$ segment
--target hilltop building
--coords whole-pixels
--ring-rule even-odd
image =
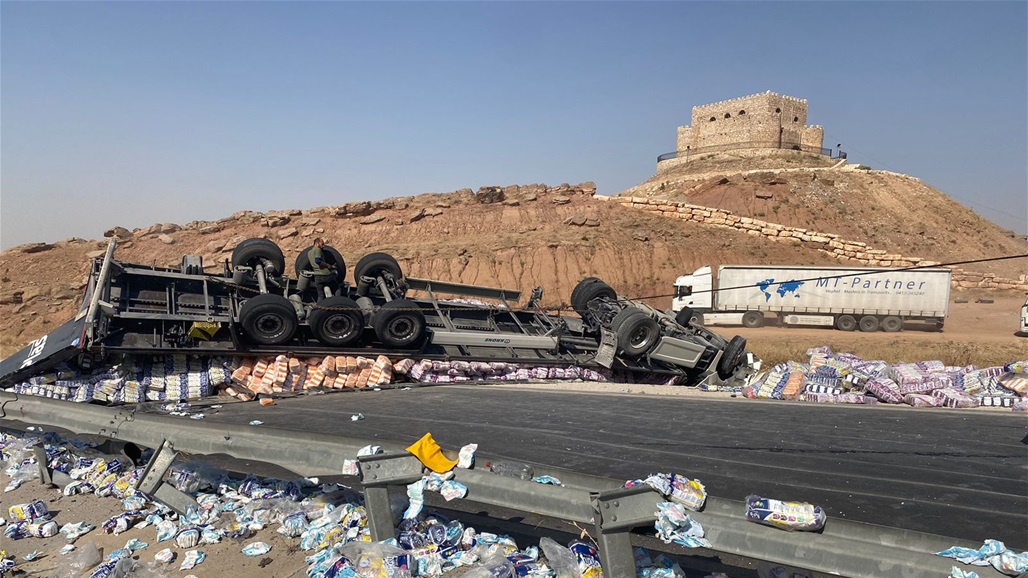
[[[807,125],[807,100],[768,91],[760,93],[693,107],[691,125],[677,127],[677,151],[658,156],[658,170],[662,161],[676,160],[675,165],[679,165],[699,155],[728,151],[751,151],[756,152],[774,150],[802,151],[831,157],[832,150],[823,148],[824,128],[819,125]]]

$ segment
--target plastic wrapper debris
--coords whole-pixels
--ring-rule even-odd
[[[163,520],[156,525],[157,536],[157,541],[161,542],[175,538],[178,532],[178,525],[175,521],[169,520]]]
[[[271,550],[271,546],[264,542],[255,542],[242,547],[242,553],[249,557],[254,557],[263,555],[267,553]]]
[[[351,561],[358,577],[393,578],[411,578],[414,561],[411,555],[401,548],[384,543],[372,543],[356,541],[344,545],[338,550],[341,555]]]
[[[966,564],[981,566],[991,566],[998,571],[1011,576],[1016,576],[1028,571],[1028,552],[1017,553],[1008,549],[1003,542],[987,538],[981,548],[977,549],[958,547],[954,547],[938,552],[937,555],[952,558]]]
[[[516,578],[515,569],[514,564],[502,555],[496,554],[486,559],[475,565],[467,572],[462,576],[465,578]]]
[[[464,446],[459,450],[459,457],[457,467],[466,469],[471,468],[474,464],[474,457],[478,447],[478,444],[471,443]]]
[[[537,483],[552,485],[561,486],[563,485],[561,481],[557,478],[549,475],[536,476],[533,480]]]
[[[441,485],[440,492],[446,501],[450,501],[463,498],[467,495],[468,489],[466,486],[458,482],[451,480],[447,480]]]
[[[593,545],[581,540],[574,540],[569,544],[569,548],[576,557],[582,578],[601,578],[603,575],[599,555],[597,549]]]
[[[155,553],[154,558],[155,562],[162,564],[169,564],[174,561],[176,556],[176,552],[170,548],[165,548]]]
[[[148,543],[144,542],[137,538],[133,538],[126,542],[125,547],[127,549],[131,552],[135,552],[139,550],[147,548],[149,545]]]
[[[180,570],[186,570],[191,569],[205,561],[206,557],[205,552],[198,550],[189,550],[183,555],[183,559],[179,567]]]
[[[574,553],[569,549],[559,544],[554,540],[548,537],[540,538],[539,547],[542,551],[548,565],[556,574],[556,578],[581,578],[581,573],[578,567],[578,562]]]
[[[194,527],[187,527],[181,529],[176,536],[175,540],[178,547],[185,549],[192,548],[198,545],[200,538],[200,531]]]
[[[421,511],[424,504],[424,493],[427,480],[423,479],[412,483],[407,486],[407,493],[409,505],[403,515],[403,519],[414,519]]]
[[[815,531],[820,530],[824,527],[827,518],[822,508],[808,503],[800,502],[787,502],[751,495],[746,498],[746,508],[745,515],[748,520],[767,525],[787,530]]]
[[[95,544],[96,543],[88,542],[80,546],[75,551],[62,557],[57,568],[59,576],[79,576],[86,570],[95,566],[103,562],[102,554]]]
[[[710,543],[704,537],[704,531],[701,525],[693,520],[686,512],[685,507],[681,504],[673,502],[657,502],[658,510],[655,514],[657,518],[655,525],[657,537],[666,543],[675,543],[687,547],[711,547]]]

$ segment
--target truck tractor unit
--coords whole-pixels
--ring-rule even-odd
[[[952,272],[944,268],[921,268],[917,269],[725,265],[718,267],[716,277],[708,265],[676,280],[672,308],[679,320],[708,325],[741,325],[751,328],[762,326],[771,319],[783,325],[798,325],[832,327],[842,331],[887,332],[901,331],[906,323],[919,323],[941,331],[947,316]]]

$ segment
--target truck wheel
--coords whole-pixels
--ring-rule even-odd
[[[747,343],[744,337],[738,336],[734,336],[729,342],[723,351],[716,369],[717,375],[722,379],[728,379],[745,360],[746,348]]]
[[[274,294],[262,294],[246,300],[242,305],[239,312],[240,322],[245,333],[256,343],[266,345],[278,345],[288,342],[296,332],[298,325],[297,313],[286,297]]]
[[[326,245],[323,248],[325,260],[329,265],[335,266],[338,273],[337,278],[341,284],[345,279],[346,271],[346,266],[345,261],[340,253],[333,247]],[[313,247],[306,247],[297,257],[295,264],[295,272],[298,278],[303,271],[311,271],[312,267],[309,258],[309,250]]]
[[[849,315],[842,315],[837,318],[836,323],[836,328],[842,331],[854,331],[857,327],[857,321],[853,316]]]
[[[604,282],[599,280],[595,280],[585,285],[580,284],[580,288],[578,294],[573,298],[572,305],[575,311],[580,315],[584,317],[589,311],[588,307],[589,303],[599,298],[606,298],[610,300],[616,299],[616,293],[609,285]]]
[[[332,297],[320,301],[315,308],[310,311],[309,322],[315,336],[319,341],[328,345],[339,347],[355,344],[362,337],[364,326],[364,319],[358,304],[352,299],[345,297]]]
[[[879,330],[880,322],[878,318],[870,315],[867,315],[860,318],[859,323],[859,329],[863,332],[876,332]]]
[[[632,358],[648,353],[656,344],[660,336],[660,331],[658,323],[642,311],[634,308],[626,308],[619,312],[612,321],[610,329],[615,333],[619,350],[625,355]]]
[[[575,287],[572,292],[570,297],[571,303],[575,303],[580,292],[581,288],[592,283],[601,280],[597,277],[590,276],[582,279]]]
[[[747,311],[742,317],[742,326],[749,328],[758,328],[763,326],[765,322],[764,316],[761,312],[755,311]]]
[[[405,299],[399,299],[385,303],[379,310],[374,313],[372,323],[376,336],[386,346],[392,348],[410,348],[420,341],[424,334],[426,325],[424,314],[413,300]]]
[[[377,277],[387,273],[395,279],[399,280],[402,276],[401,268],[395,258],[388,254],[381,252],[376,252],[364,256],[358,262],[354,271],[355,279],[359,281],[361,277]]]
[[[902,319],[896,316],[887,316],[881,322],[881,328],[886,332],[898,332],[902,330],[903,324]]]
[[[686,306],[677,313],[675,317],[676,323],[684,327],[688,327],[690,324],[697,325],[702,325],[703,321],[703,317],[701,313],[697,313],[690,307]]]
[[[231,261],[233,267],[247,266],[254,267],[262,262],[267,267],[269,262],[272,270],[268,273],[282,273],[285,269],[285,263],[284,256],[280,248],[273,242],[267,239],[256,238],[246,240],[238,244],[233,251]]]

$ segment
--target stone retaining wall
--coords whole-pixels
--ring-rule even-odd
[[[842,239],[839,235],[786,226],[748,217],[738,216],[729,211],[667,200],[641,197],[605,197],[597,195],[596,199],[606,201],[672,218],[699,223],[710,226],[731,229],[770,240],[817,250],[838,259],[860,265],[880,267],[908,267],[941,265],[936,261],[890,253],[885,250],[872,248],[865,243]],[[1016,280],[1002,278],[990,273],[976,273],[966,272],[954,267],[947,267],[953,270],[952,287],[956,289],[1028,290],[1028,276],[1022,275]]]

